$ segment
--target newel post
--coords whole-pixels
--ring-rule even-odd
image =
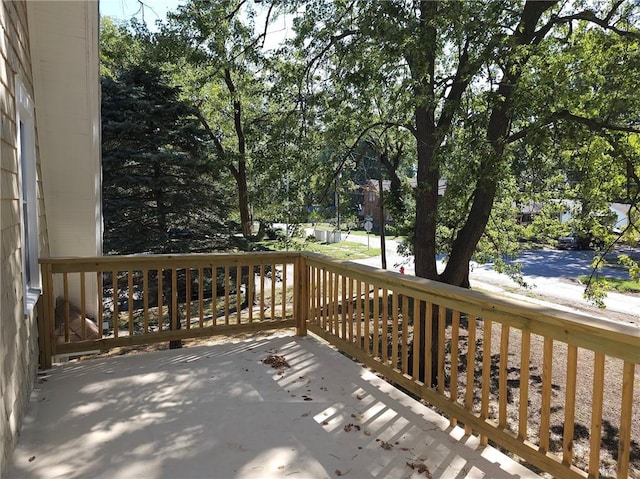
[[[37,309],[37,315],[39,350],[40,358],[39,362],[42,369],[50,369],[52,365],[54,342],[55,316],[55,311],[53,293],[53,277],[51,264],[45,263],[41,264],[42,282],[42,294],[38,300]]]
[[[296,336],[306,336],[307,332],[307,324],[309,308],[309,296],[308,277],[309,273],[305,256],[299,253],[295,261],[294,292],[294,308],[296,331]]]

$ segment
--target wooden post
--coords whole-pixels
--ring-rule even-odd
[[[294,311],[296,326],[296,336],[307,336],[307,321],[309,313],[310,297],[310,291],[308,286],[309,280],[309,269],[307,266],[306,261],[303,255],[299,255],[294,263],[294,293]]]

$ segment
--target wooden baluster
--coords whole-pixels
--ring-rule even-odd
[[[255,273],[254,264],[251,264],[248,268],[248,277],[247,294],[248,316],[248,322],[251,323],[253,322],[254,294],[254,289]]]
[[[499,406],[498,425],[503,429],[507,427],[507,410],[508,384],[507,380],[508,376],[508,356],[509,338],[510,330],[509,326],[503,324],[501,327],[500,352],[499,369],[499,392],[498,396]]]
[[[229,326],[230,312],[230,268],[228,265],[224,267],[224,324]]]
[[[64,316],[64,333],[65,343],[70,343],[70,313],[69,294],[68,273],[64,272],[63,275],[63,292],[64,304],[63,302],[64,310],[63,312]]]
[[[359,279],[356,282],[356,309],[355,313],[356,317],[356,335],[358,348],[363,348],[362,331],[362,283]]]
[[[530,330],[523,330],[521,336],[520,374],[520,388],[519,411],[519,415],[518,438],[522,440],[526,440],[528,435],[528,412],[529,378],[530,350],[531,346],[530,335]]]
[[[460,315],[460,311],[454,310],[452,314],[451,351],[451,368],[450,391],[450,400],[453,402],[457,402],[458,398],[458,374],[459,352],[459,335]],[[450,421],[451,426],[455,426],[457,423],[457,418],[452,417]]]
[[[163,331],[163,278],[163,272],[162,268],[157,270],[158,302],[157,312],[158,318],[158,331],[161,332]]]
[[[185,319],[186,325],[186,329],[191,329],[191,303],[192,299],[191,284],[191,267],[187,267],[185,271],[185,313],[186,317]]]
[[[283,261],[282,268],[282,301],[282,320],[285,320],[287,316],[286,315],[287,293],[287,264]]]
[[[132,336],[134,335],[134,292],[133,271],[128,269],[127,274],[128,302],[128,327],[129,335]]]
[[[270,316],[271,321],[275,321],[275,314],[276,292],[277,270],[276,264],[271,263],[271,303],[270,301],[271,308],[271,318]]]
[[[204,268],[200,267],[198,269],[198,299],[199,321],[199,325],[201,328],[204,327]]]
[[[241,289],[242,283],[242,266],[239,264],[237,264],[236,269],[236,324],[241,324],[242,299]]]
[[[588,472],[590,478],[597,479],[599,476],[600,460],[600,447],[602,435],[602,416],[604,388],[605,364],[605,357],[603,353],[595,352],[594,362],[592,402],[592,408],[590,434],[590,450]]]
[[[373,329],[374,327],[373,336],[373,357],[378,358],[380,354],[379,349],[380,337],[379,330],[380,332],[379,319],[379,288],[375,285],[373,285]]]
[[[403,374],[408,374],[408,346],[409,312],[409,299],[406,295],[402,295],[402,332],[401,361],[401,370]]]
[[[413,361],[412,366],[412,377],[414,381],[423,381],[419,374],[420,368],[420,346],[422,339],[422,333],[420,317],[420,311],[423,306],[424,302],[414,298],[413,321],[412,357]]]
[[[425,365],[424,376],[425,374],[424,381],[428,388],[432,386],[431,382],[432,360],[433,357],[432,352],[432,347],[433,343],[432,339],[433,333],[433,304],[430,302],[426,302],[425,315],[425,327],[423,333],[423,338],[425,342],[424,355],[425,353],[424,360]]]
[[[347,320],[348,324],[347,335],[347,340],[351,343],[353,343],[353,339],[354,313],[353,309],[354,303],[353,293],[354,291],[354,282],[353,278],[348,278],[347,313]]]
[[[118,275],[118,271],[112,271],[113,300],[113,332],[114,338],[119,338],[119,328],[120,324],[119,311],[119,298]]]
[[[550,433],[549,429],[550,425],[551,406],[552,378],[553,342],[552,338],[544,337],[543,346],[542,384],[541,413],[539,435],[539,446],[541,451],[545,452],[549,451],[549,445]]]
[[[171,293],[170,291],[171,298],[171,330],[176,331],[179,329],[178,324],[178,289],[177,284],[178,268],[171,269]]]
[[[481,395],[481,418],[487,420],[489,413],[489,398],[491,383],[491,355],[492,333],[492,321],[488,319],[484,319],[483,336],[482,364]],[[488,437],[481,433],[480,439],[481,445],[487,445],[488,441]]]
[[[382,291],[382,302],[381,306],[382,310],[382,326],[381,331],[382,335],[381,342],[381,359],[384,364],[388,364],[388,348],[389,334],[388,330],[389,322],[389,304],[388,291],[385,287]]]
[[[618,436],[619,441],[618,452],[617,475],[617,479],[624,479],[628,477],[629,473],[631,446],[631,430],[633,407],[633,395],[635,371],[635,364],[630,362],[625,361],[623,367],[623,379],[621,401],[620,426]]]
[[[261,290],[260,299],[260,321],[265,321],[265,313],[264,315],[265,309],[265,265],[261,263],[260,268],[260,292]]]
[[[346,339],[347,335],[348,310],[347,299],[347,279],[344,273],[341,277],[341,302],[340,315],[341,323],[340,334],[342,339]]]
[[[394,369],[398,369],[399,339],[399,313],[398,311],[399,307],[398,294],[396,291],[392,291],[391,304],[392,320],[391,343],[391,367]]]
[[[469,411],[473,411],[474,392],[475,380],[475,369],[476,347],[476,318],[473,316],[468,316],[468,348],[466,366],[466,383],[465,408]],[[465,434],[469,435],[472,434],[473,430],[471,426],[465,423]]]
[[[97,288],[98,288],[97,301],[98,323],[98,333],[100,338],[104,337],[103,336],[103,324],[104,306],[103,293],[104,295],[103,284],[103,272],[96,272]]]
[[[445,348],[446,316],[447,310],[444,306],[440,305],[438,311],[438,380],[437,389],[440,394],[444,396],[445,386]]]
[[[218,296],[217,298],[218,290],[218,267],[213,265],[211,267],[211,273],[212,295],[212,325],[215,326],[217,325],[218,317]],[[223,284],[224,286],[224,279]]]
[[[80,301],[81,317],[81,329],[82,339],[85,340],[87,339],[86,322],[85,317],[86,319],[86,305],[85,307],[86,298],[85,272],[80,272],[80,287],[81,291],[80,295],[81,297]]]
[[[364,314],[364,349],[368,355],[371,354],[370,335],[370,287],[369,283],[365,282],[363,288]]]

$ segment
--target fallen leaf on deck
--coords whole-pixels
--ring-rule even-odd
[[[32,456],[27,460],[30,462],[34,461],[36,458],[35,454],[34,456]]]
[[[424,472],[425,477],[430,478],[428,479],[432,478],[432,476],[427,466],[423,463],[416,463],[406,462],[406,466],[412,469],[412,470],[416,470],[419,474],[423,474]]]
[[[285,368],[289,368],[290,366],[283,355],[271,355],[266,358],[262,360],[263,363],[271,366],[276,369]]]

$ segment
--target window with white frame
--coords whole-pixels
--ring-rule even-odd
[[[40,293],[41,283],[38,263],[39,251],[38,212],[37,197],[34,107],[33,100],[20,80],[17,76],[15,81],[16,121],[17,136],[16,141],[19,166],[18,170],[19,178],[19,186],[21,237],[25,310],[28,311],[32,309]]]

